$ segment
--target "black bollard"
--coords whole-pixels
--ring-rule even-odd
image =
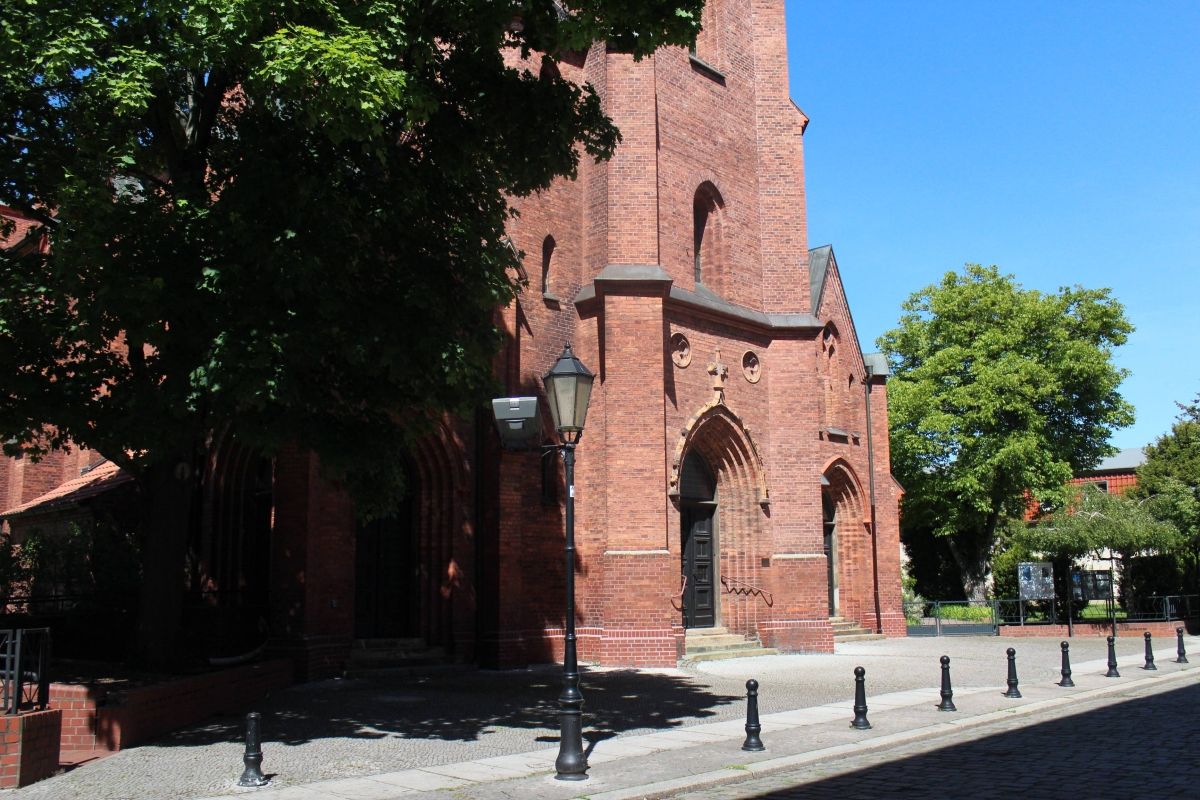
[[[1143,668],[1145,670],[1157,670],[1154,660],[1152,645],[1152,637],[1151,632],[1147,631],[1144,633],[1145,647],[1145,662]]]
[[[1016,652],[1014,648],[1010,647],[1007,651],[1008,670],[1007,677],[1007,690],[1002,696],[1012,698],[1021,698],[1022,696],[1018,687],[1018,680],[1016,666]]]
[[[761,726],[758,711],[758,681],[751,679],[746,682],[747,696],[747,720],[745,726],[746,737],[741,749],[745,751],[764,751],[765,747],[760,739]]]
[[[1071,676],[1072,672],[1070,664],[1069,651],[1069,643],[1063,640],[1060,645],[1062,651],[1061,668],[1061,681],[1056,685],[1066,688],[1070,688],[1075,686]]]
[[[245,752],[243,758],[244,770],[238,781],[238,785],[244,787],[260,787],[267,784],[268,780],[261,771],[263,756],[261,748],[260,713],[252,712],[246,715],[246,735]]]
[[[1111,636],[1107,636],[1108,654],[1108,670],[1105,677],[1116,678],[1121,677],[1117,667],[1117,662],[1115,650],[1115,637]]]
[[[1184,639],[1184,627],[1177,627],[1176,631],[1177,637],[1177,656],[1176,663],[1189,663],[1186,654]]]
[[[851,727],[858,730],[866,730],[872,727],[867,718],[868,709],[865,696],[865,669],[859,666],[854,669],[855,681],[854,716]]]
[[[940,689],[941,702],[937,707],[939,711],[945,711],[952,712],[957,710],[953,700],[953,693],[951,685],[950,670],[950,658],[944,654],[940,659],[941,667],[941,691]]]

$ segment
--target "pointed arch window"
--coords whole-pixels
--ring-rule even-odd
[[[706,181],[696,189],[693,204],[693,256],[694,278],[697,285],[701,285],[715,290],[721,288],[721,280],[724,269],[723,259],[724,255],[722,222],[724,203],[719,192],[712,183]]]
[[[550,275],[556,243],[553,235],[547,235],[543,241],[542,248],[541,289],[543,296],[549,299],[556,299],[550,289]]]

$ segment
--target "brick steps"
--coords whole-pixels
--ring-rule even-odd
[[[876,640],[886,638],[882,635],[861,627],[858,623],[839,617],[830,617],[830,622],[833,629],[834,643]]]
[[[751,641],[740,635],[730,634],[725,627],[694,629],[686,631],[684,662],[701,662],[777,654],[777,650],[763,647],[756,641]]]

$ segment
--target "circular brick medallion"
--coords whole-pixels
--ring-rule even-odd
[[[670,337],[671,349],[671,355],[673,363],[680,368],[685,368],[691,363],[692,357],[692,352],[690,342],[684,334],[680,333],[675,333]]]
[[[752,351],[747,351],[743,354],[742,361],[742,368],[745,379],[753,384],[759,382],[762,372],[762,365],[756,353]]]

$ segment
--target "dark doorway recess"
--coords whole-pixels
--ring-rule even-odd
[[[358,526],[356,537],[355,637],[363,639],[378,638],[408,638],[420,636],[419,613],[419,581],[416,505],[411,499],[419,493],[413,470],[408,469],[405,498],[394,515],[378,519]]]
[[[822,492],[823,514],[823,548],[827,566],[828,604],[828,612],[831,617],[836,616],[839,611],[838,550],[837,531],[837,506],[827,489]]]
[[[693,451],[685,459],[681,473],[680,488],[682,574],[685,580],[683,596],[683,623],[685,628],[702,628],[716,626],[716,600],[717,504],[715,498],[715,479],[703,458]]]

